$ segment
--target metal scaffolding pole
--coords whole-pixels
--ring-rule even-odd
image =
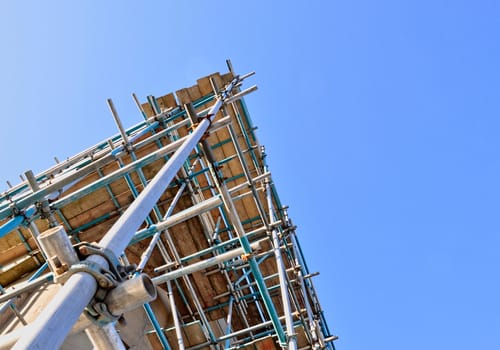
[[[278,234],[276,229],[272,229],[272,237],[274,248],[274,253],[279,277],[281,294],[286,325],[288,341],[288,350],[297,350],[297,343],[293,325],[292,312],[289,299],[286,272],[284,267],[280,250],[280,246],[278,238]],[[274,221],[274,215],[273,206],[269,182],[267,179],[266,184],[266,191],[269,214],[269,220]]]
[[[216,114],[223,104],[223,100],[227,98],[236,84],[240,82],[243,78],[236,77],[225,89],[208,112],[191,134],[125,212],[115,223],[99,243],[101,247],[108,250],[118,256],[124,251],[131,239],[161,195],[175,176],[194,147],[201,139],[209,127]],[[97,289],[97,283],[94,277],[88,273],[79,272],[72,275],[42,313],[33,324],[32,332],[21,339],[14,346],[13,350],[30,349],[51,349],[58,348],[63,342],[72,327],[85,307],[92,299]],[[107,263],[103,257],[93,255],[86,259],[107,268]],[[247,243],[246,250],[251,251]]]
[[[107,325],[100,327],[96,325],[92,325],[85,330],[85,332],[90,340],[95,349],[123,350],[126,349],[121,340],[120,337],[115,328],[112,324],[107,324]]]
[[[261,220],[263,221],[264,225],[269,227],[269,223],[266,216],[256,188],[242,150],[231,122],[227,127],[230,134],[230,139],[235,147],[236,153],[232,156],[228,157],[224,160],[215,162],[211,165],[221,166],[227,161],[238,157],[243,170],[243,174],[246,178],[249,187],[252,192],[259,214]],[[235,107],[234,101],[239,101],[244,95],[257,90],[257,86],[253,86],[241,93],[239,85],[234,88],[236,93],[230,98],[225,100],[225,106],[222,107],[225,114],[229,115],[226,106],[230,104],[233,108],[234,116],[239,122],[239,115]],[[211,146],[205,141],[202,142],[203,148],[208,150],[206,155],[209,162],[214,162],[215,160],[211,154]],[[192,121],[196,119],[196,112],[191,104],[188,104],[186,110],[188,115]],[[246,136],[245,128],[239,124],[248,146],[248,150],[253,156],[253,149]],[[256,297],[254,301],[262,321],[265,321],[262,309]],[[220,207],[221,216],[224,220],[225,225],[228,226],[228,218]],[[234,75],[234,71],[230,60],[226,60],[229,71]],[[210,80],[215,94],[218,89],[214,80]],[[242,303],[238,303],[239,308],[243,305],[247,306],[247,301],[243,299]],[[255,170],[259,175],[260,169],[255,162]],[[207,181],[210,180],[206,173]],[[227,279],[227,271],[224,271],[226,276]],[[243,317],[246,323],[246,316]],[[247,277],[248,281],[248,274],[244,273]],[[216,181],[215,177],[211,177]],[[215,191],[213,190],[215,196]]]
[[[237,248],[227,252],[217,255],[207,259],[202,260],[198,262],[188,266],[179,268],[173,271],[164,274],[157,277],[153,278],[153,282],[157,285],[176,278],[190,274],[197,271],[203,270],[207,268],[240,256],[245,254],[245,248]],[[255,250],[259,249],[262,241],[257,241],[250,245],[251,249]]]
[[[177,312],[177,308],[175,302],[174,295],[172,289],[171,281],[167,281],[167,289],[170,305],[173,318],[174,322],[177,340],[179,350],[184,350],[184,342],[180,323],[179,318]]]
[[[221,180],[213,166],[213,162],[210,163],[212,167],[211,172],[218,190],[220,194],[225,208],[230,218],[230,221],[238,237],[245,254],[251,255],[252,249],[246,235],[235,206],[225,183]],[[264,281],[262,274],[254,257],[250,256],[248,260],[251,270],[257,283],[257,286],[278,337],[280,344],[284,345],[287,343],[286,338],[277,313]],[[210,161],[215,159],[210,149],[205,142],[203,146],[205,154]]]
[[[115,135],[111,138],[111,142],[118,145],[113,151],[108,148],[108,141],[104,141],[79,153],[63,162],[56,161],[58,164],[36,176],[37,181],[50,182],[43,189],[44,193],[39,193],[31,199],[34,202],[55,191],[59,190],[63,187],[101,167],[108,163],[124,152],[124,146],[116,143],[120,141],[120,135]],[[128,129],[126,133],[130,136],[129,140],[132,142],[158,127],[160,125],[160,121],[173,120],[186,113],[176,108],[175,110],[160,113],[141,122]],[[25,204],[18,201],[32,196],[27,190],[28,184],[23,177],[22,183],[12,188],[0,195],[0,201],[10,198],[15,201],[18,207],[25,207]],[[188,123],[188,120],[184,120],[160,132],[145,140],[138,142],[135,146],[139,148]],[[212,101],[215,97],[211,96],[200,101],[195,104],[198,107]],[[12,213],[12,209],[6,213],[2,210],[9,205],[0,204],[0,217],[5,218],[4,214],[10,215],[8,212]],[[206,114],[208,109],[202,112]]]
[[[137,232],[131,241],[132,244],[155,234],[156,232],[168,229],[170,227],[196,216],[202,213],[216,208],[222,204],[222,199],[219,196],[208,199],[178,213],[172,215],[167,219],[156,224],[154,224]],[[234,192],[246,187],[248,184],[242,184],[231,189],[230,192]],[[248,195],[252,192],[247,192],[234,197],[233,200],[235,201]],[[265,178],[264,175],[269,176],[269,172],[259,177],[259,181]]]
[[[26,210],[24,211],[24,215],[22,215],[16,216],[11,219],[3,224],[0,228],[0,238],[4,237],[6,235],[23,224],[26,220],[27,217],[29,217],[33,216],[36,212],[36,209],[33,205]]]
[[[24,208],[29,206],[51,194],[62,190],[87,175],[103,167],[116,159],[123,150],[123,146],[106,153],[95,155],[90,151],[88,157],[93,158],[80,166],[59,176],[56,181],[51,182],[34,193],[25,191],[19,198],[12,198],[17,208]],[[143,167],[151,162],[161,158],[166,154],[173,152],[178,149],[188,136],[186,136],[143,158],[126,166],[125,168],[120,169],[121,173],[116,173],[116,178],[111,179],[107,176],[100,180],[103,182],[97,182],[95,188],[87,189],[90,191],[84,193],[77,191],[81,195],[85,195],[98,188],[110,183],[127,172],[131,171],[134,166],[139,167]],[[0,203],[0,220],[4,219],[13,214],[13,210],[10,206],[11,202]],[[209,125],[211,131],[215,130],[226,125],[230,118],[223,118]],[[57,203],[51,203],[51,207],[57,208],[69,203],[81,197],[64,197],[65,201],[57,200]],[[161,136],[154,135],[137,143],[136,148],[140,148],[147,145]],[[176,124],[168,129],[171,131],[181,126],[188,124],[187,120]],[[164,134],[167,130],[162,131]]]
[[[226,210],[229,214],[230,220],[226,220],[223,210],[221,214],[225,219],[226,226],[230,222],[233,224],[242,246],[245,250],[245,254],[250,254],[252,250],[248,246],[248,239],[244,235],[244,231],[225,184],[217,170],[217,163],[208,142],[204,139],[201,143],[204,155],[209,165],[210,173],[217,189],[221,195],[224,206]],[[261,273],[253,257],[250,257],[250,265],[256,279],[260,282],[259,289],[262,295],[265,306],[272,320],[279,337],[280,342],[284,343],[284,334],[279,323],[275,309],[263,284]],[[243,155],[237,143],[236,135],[233,133],[231,135],[245,174],[260,213],[260,217],[267,226],[267,220],[251,178],[249,170],[244,161]],[[199,119],[198,115],[191,104],[185,105],[186,111],[193,124]],[[218,90],[215,81],[211,79],[210,81],[215,94]],[[264,318],[260,307],[256,299],[256,305],[263,321]],[[226,104],[230,99],[225,100]]]

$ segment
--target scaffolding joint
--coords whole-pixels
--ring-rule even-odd
[[[9,210],[10,208],[13,217],[17,216],[22,215],[22,210],[18,208],[15,202],[11,202],[9,205]]]
[[[217,171],[221,171],[224,167],[224,165],[223,164],[219,164],[219,162],[215,162],[212,164],[215,170]]]
[[[64,284],[73,274],[85,272],[95,278],[98,286],[96,293],[85,309],[84,314],[94,323],[99,326],[102,326],[108,323],[117,321],[120,317],[109,312],[107,306],[104,301],[110,290],[116,288],[120,281],[118,276],[114,276],[112,272],[103,268],[100,264],[90,261],[81,261],[69,266],[65,263],[61,263],[57,256],[50,261],[55,265],[54,283]]]
[[[41,202],[37,202],[36,201],[35,206],[37,210],[40,214],[40,218],[43,219],[47,219],[50,217],[51,213],[51,209],[47,207],[46,203]]]
[[[100,298],[96,297],[98,293],[103,290],[98,290],[95,297],[91,301],[84,310],[84,314],[91,322],[100,327],[104,326],[117,321],[121,324],[123,323],[123,315],[114,315],[108,310],[107,306],[104,302],[105,294],[103,293]]]
[[[136,270],[137,266],[135,264],[129,265],[122,265],[113,252],[109,249],[103,248],[93,243],[82,242],[73,246],[79,261],[68,267],[66,264],[57,263],[58,259],[52,260],[56,267],[55,282],[63,284],[74,274],[82,272],[90,274],[97,281],[97,289],[94,295],[84,310],[84,314],[95,324],[100,327],[120,320],[122,316],[122,308],[117,313],[116,302],[110,301],[122,296],[124,290],[141,290],[140,296],[129,297],[131,305],[140,304],[149,301],[153,295],[156,297],[156,291],[143,285],[151,285],[149,277],[141,274],[141,282],[144,281],[142,285],[132,281],[133,274]],[[104,268],[103,265],[86,258],[97,255],[106,260],[108,268]],[[144,294],[141,289],[146,289]]]
[[[243,261],[246,262],[250,260],[250,258],[254,255],[251,253],[246,253],[248,254],[243,254],[240,256]]]
[[[119,282],[126,280],[130,274],[136,271],[137,267],[135,264],[128,265],[124,265],[120,264],[118,257],[109,249],[103,248],[94,243],[84,242],[80,242],[74,246],[81,261],[91,255],[98,255],[104,258],[107,262],[109,266],[110,271],[115,280]]]
[[[62,264],[56,257],[52,260],[56,265],[54,281],[60,284],[64,284],[73,274],[81,272],[87,273],[93,276],[96,280],[99,288],[106,289],[110,289],[117,286],[118,282],[113,274],[108,270],[104,269],[98,264],[93,262],[87,261],[82,261],[69,266],[66,264]]]
[[[212,120],[214,116],[213,114],[208,114],[204,116],[198,116],[196,122],[193,122],[191,126],[188,127],[188,131],[193,132],[196,128],[204,119],[208,120],[209,123],[207,128],[205,132],[200,139],[200,142],[206,140],[210,135],[210,131],[209,131],[212,125]]]
[[[127,142],[123,141],[122,143],[123,147],[128,154],[130,154],[134,152],[135,151],[135,147],[129,142]]]
[[[34,220],[36,212],[37,212],[36,209],[31,208],[33,209],[29,210],[31,209],[22,210],[18,213],[23,217],[23,220],[22,225],[27,226]]]

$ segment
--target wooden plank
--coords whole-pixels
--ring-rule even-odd
[[[108,201],[103,202],[94,207],[90,210],[83,211],[79,214],[75,216],[71,219],[72,226],[76,228],[97,219],[101,217],[105,214],[113,212],[116,210],[116,206],[112,201],[108,200]]]
[[[151,105],[147,102],[146,102],[141,105],[144,111],[147,116],[147,117],[151,117],[155,115],[155,114]]]
[[[255,341],[254,343],[256,350],[276,350],[281,348],[279,346],[271,336],[269,336]]]
[[[183,329],[186,335],[185,338],[188,342],[190,347],[204,343],[206,340],[205,336],[201,327],[201,323],[197,322],[196,323],[192,323],[183,327]]]
[[[216,73],[211,75],[212,78],[215,83],[216,86],[219,90],[223,88],[225,84],[225,80],[224,82],[221,75],[220,74],[220,73]]]
[[[202,96],[202,94],[197,84],[187,89],[190,100],[190,101],[194,101],[200,99]]]
[[[109,195],[105,188],[101,188],[93,192],[93,193],[73,202],[61,208],[63,215],[69,220],[79,215],[83,212],[93,209],[104,203],[110,199]]]
[[[157,98],[157,100],[161,110],[164,111],[170,108],[174,108],[177,107],[177,102],[173,93],[169,93],[169,94],[162,96],[159,98]]]
[[[301,325],[295,328],[295,329],[297,336],[297,346],[299,349],[308,346],[312,345],[310,344],[309,343],[307,337],[305,333],[304,327]]]
[[[80,240],[84,241],[93,242],[98,242],[111,227],[118,218],[119,216],[117,215],[105,221],[100,224],[93,227],[87,230],[82,232],[79,234]]]
[[[226,84],[233,80],[234,77],[232,73],[230,72],[223,74],[221,77],[222,82],[225,84]]]
[[[82,179],[76,183],[73,184],[67,191],[63,192],[62,196],[65,196],[71,193],[75,192],[81,188],[89,184],[94,182],[99,179],[99,175],[95,172],[93,172]]]
[[[6,287],[17,280],[21,276],[36,269],[39,265],[36,260],[32,257],[27,256],[20,262],[15,266],[6,271],[0,272],[0,285]]]
[[[210,82],[210,77],[212,77],[217,80],[216,76],[219,76],[219,82],[220,80],[220,73],[217,72],[197,80],[197,84],[200,90],[200,93],[204,96],[214,93]]]
[[[6,265],[28,253],[26,246],[22,243],[18,243],[17,245],[9,247],[8,249],[2,250],[2,253],[0,255],[0,265]],[[32,249],[37,249],[35,239],[31,237],[27,239],[27,242]]]
[[[190,98],[189,93],[187,88],[182,88],[184,89],[177,90],[175,93],[180,104],[181,105],[183,105],[188,103],[191,101]]]
[[[2,251],[7,250],[18,245],[21,241],[16,231],[14,230],[9,233],[0,239],[0,250]]]

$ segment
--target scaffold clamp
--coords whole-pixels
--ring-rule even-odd
[[[77,253],[80,259],[83,260],[87,257],[91,255],[98,255],[104,258],[107,262],[109,266],[109,270],[114,277],[118,282],[125,280],[129,277],[130,273],[135,271],[136,267],[136,264],[128,265],[121,265],[118,259],[111,250],[103,248],[94,243],[84,242],[80,242],[74,246]]]
[[[81,261],[73,265],[62,275],[58,279],[62,277],[66,280],[73,274],[77,272],[85,272],[91,274],[96,280],[98,287],[94,296],[87,306],[84,311],[85,315],[94,323],[100,326],[116,321],[122,316],[112,314],[108,309],[105,300],[109,292],[130,277],[132,272],[136,269],[136,265],[122,265],[112,251],[101,247],[94,243],[82,242],[75,245],[74,247]],[[109,269],[104,269],[98,264],[91,261],[85,260],[88,256],[97,255],[105,259],[108,263]]]

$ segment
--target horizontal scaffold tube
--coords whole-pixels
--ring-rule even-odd
[[[33,193],[30,193],[19,199],[15,198],[14,203],[17,208],[24,208],[34,204],[34,203],[43,199],[47,196],[64,188],[64,187],[73,183],[77,180],[93,172],[114,160],[114,156],[108,155],[93,162],[81,168],[77,171],[75,171],[56,182],[46,186]],[[7,202],[6,204],[0,205],[0,220],[1,220],[14,214],[13,210]]]
[[[49,195],[62,189],[89,174],[103,167],[116,159],[119,154],[112,153],[108,153],[100,157],[95,156],[94,161],[87,164],[78,169],[71,172],[63,177],[33,193],[26,193],[20,198],[15,198],[14,203],[17,208],[24,208],[37,202]],[[12,215],[13,213],[10,202],[6,203],[0,203],[0,220],[4,219]],[[210,130],[214,131],[222,127],[226,126],[230,119],[229,117],[225,117],[212,124]],[[138,143],[137,149],[157,139],[153,136]],[[174,144],[178,147],[173,147],[169,152],[175,151],[187,136],[182,139],[179,139],[180,143],[175,142],[164,147],[163,149]],[[168,129],[176,128],[187,124],[183,121]],[[105,186],[104,182],[101,186]]]
[[[50,273],[45,275],[21,284],[19,284],[14,287],[7,290],[7,293],[0,296],[0,303],[6,302],[13,298],[38,287],[47,283],[51,283],[53,281],[53,277],[52,273]]]
[[[190,274],[194,272],[200,271],[212,266],[225,262],[229,260],[245,254],[245,250],[242,248],[237,248],[232,250],[212,257],[207,259],[204,259],[191,265],[185,266],[166,273],[160,276],[153,278],[153,283],[156,285],[170,281],[182,276]],[[250,245],[253,251],[260,249],[261,244],[265,239],[253,243]]]
[[[37,181],[41,181],[51,179],[51,183],[54,183],[53,178],[56,178],[67,171],[71,171],[78,168],[81,168],[91,162],[101,158],[106,155],[109,155],[109,141],[113,143],[120,141],[120,135],[116,134],[108,140],[103,141],[71,157],[64,161],[57,164],[49,169],[37,175]],[[129,128],[126,132],[130,136],[129,140],[132,142],[154,129],[159,125],[159,121],[163,121],[174,120],[186,113],[176,108],[175,110],[160,113],[159,115],[153,116]],[[13,187],[0,196],[0,202],[7,198],[11,198],[24,191],[28,188],[27,181]],[[186,125],[187,119],[179,122],[160,132],[162,133],[167,130],[171,131]],[[197,108],[213,100],[213,95],[198,100],[195,104]],[[114,157],[119,153],[124,151],[123,145],[118,144],[118,147],[111,152]],[[136,148],[140,148],[146,139],[136,144]]]
[[[6,235],[23,224],[23,223],[27,217],[30,217],[35,214],[36,210],[35,207],[31,207],[27,209],[23,215],[19,215],[14,217],[0,226],[0,238],[4,237]]]
[[[104,186],[110,184],[126,174],[130,173],[130,172],[141,168],[157,160],[162,158],[166,155],[172,153],[181,148],[189,137],[187,136],[183,138],[173,142],[156,151],[149,154],[133,162],[128,164],[90,184],[81,188],[78,190],[52,203],[52,208],[60,208],[78,199],[83,197]],[[226,125],[231,120],[228,116],[212,124],[212,130],[215,130]]]
[[[156,232],[165,230],[177,224],[187,220],[208,211],[216,208],[222,204],[222,200],[219,196],[208,199],[180,212],[175,214],[160,222],[138,231],[131,240],[130,244],[134,244],[155,234]],[[231,194],[246,188],[250,185],[246,182],[230,189]],[[267,172],[254,178],[252,181],[255,183],[263,180],[269,177],[271,173]],[[247,192],[232,199],[237,200],[244,196],[252,194],[252,192]]]
[[[119,156],[124,150],[123,145],[119,144],[120,139],[120,135],[116,134],[109,139],[101,142],[73,156],[62,162],[57,161],[56,165],[41,173],[36,176],[37,181],[45,181],[49,179],[51,185],[57,184],[61,179],[61,175],[66,176],[66,172],[78,171],[93,162],[101,158],[110,154],[109,141],[118,145],[111,153],[115,157]],[[159,125],[159,121],[172,121],[180,117],[185,115],[185,111],[181,110],[178,107],[170,111],[166,111],[154,116],[147,118],[143,121],[129,128],[126,132],[130,137],[128,141],[132,142],[154,129]],[[0,203],[8,198],[17,200],[21,198],[14,198],[22,193],[22,198],[32,193],[27,192],[28,187],[27,180],[11,188],[0,196]],[[177,129],[190,123],[187,118],[155,134],[149,138],[139,142],[134,146],[137,149],[153,141],[157,140],[160,136]],[[193,104],[197,108],[211,102],[214,98],[214,94],[210,94],[198,100]],[[207,114],[209,107],[199,113]],[[0,204],[0,209],[5,209],[4,205]]]

